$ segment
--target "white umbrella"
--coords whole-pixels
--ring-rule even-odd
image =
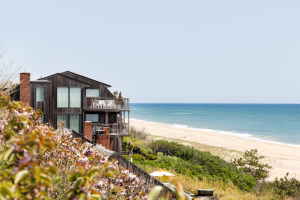
[[[154,172],[149,175],[152,176],[160,176],[161,177],[165,175],[166,176],[176,176],[168,172],[161,169],[159,170]]]

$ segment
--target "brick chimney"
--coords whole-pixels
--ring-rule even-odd
[[[20,73],[20,101],[24,104],[29,106],[30,104],[30,73],[28,72],[22,72],[24,73]]]

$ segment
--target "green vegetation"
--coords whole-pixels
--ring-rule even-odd
[[[251,191],[256,184],[256,180],[252,176],[248,174],[244,174],[242,170],[222,159],[218,156],[211,155],[209,152],[205,152],[201,151],[173,142],[160,140],[154,141],[150,145],[152,149],[160,149],[169,150],[170,153],[182,159],[175,162],[170,163],[179,171],[184,171],[184,173],[191,177],[196,176],[201,179],[205,177],[210,180],[218,180],[226,182],[230,180],[242,190]],[[170,162],[166,160],[166,164]]]
[[[168,150],[177,157],[169,157],[165,156],[161,153],[156,154],[158,159],[154,160],[148,159],[140,155],[131,155],[133,162],[149,173],[161,169],[168,171],[176,175],[176,180],[182,183],[185,190],[196,193],[196,189],[203,188],[211,188],[216,190],[215,193],[220,199],[229,199],[233,200],[244,199],[250,200],[255,199],[268,200],[283,199],[299,199],[300,195],[300,182],[293,178],[289,179],[288,176],[271,182],[265,182],[260,179],[268,177],[271,166],[262,163],[263,156],[259,156],[257,150],[245,151],[244,155],[239,159],[235,159],[233,163],[229,163],[218,156],[212,155],[210,152],[197,150],[191,147],[185,146],[177,142],[170,142],[163,140],[152,141],[150,144],[134,133],[138,131],[134,131],[126,141],[132,143],[131,138],[135,139],[135,143],[142,144],[139,146],[141,153],[147,154],[150,149]],[[138,147],[132,147],[133,151]],[[125,156],[128,160],[130,156]],[[167,181],[172,183],[172,180]]]
[[[251,149],[253,150],[249,151],[246,150],[244,156],[243,154],[243,158],[236,159],[235,158],[233,163],[241,168],[246,173],[251,175],[257,180],[265,179],[265,178],[269,177],[270,171],[269,171],[272,167],[267,164],[263,164],[260,160],[264,158],[264,156],[258,156],[257,153],[257,149]]]

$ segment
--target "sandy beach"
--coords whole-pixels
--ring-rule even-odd
[[[274,180],[276,177],[283,178],[288,171],[290,173],[289,177],[296,177],[299,181],[300,177],[300,147],[295,147],[287,145],[275,144],[240,138],[238,137],[197,130],[193,130],[168,126],[154,123],[135,120],[130,120],[130,126],[141,128],[145,127],[149,134],[155,136],[159,136],[168,138],[179,139],[188,142],[195,142],[203,144],[217,147],[221,147],[230,150],[244,151],[246,150],[257,149],[259,154],[268,157],[272,162],[269,164],[273,167],[269,180]]]

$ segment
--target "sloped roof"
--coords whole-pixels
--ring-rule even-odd
[[[65,72],[60,73],[63,74],[67,76],[68,76],[68,73],[79,77],[84,78],[97,83],[102,84],[108,87],[112,87],[112,86],[102,82],[97,81],[93,79],[83,76],[79,74],[77,74],[73,72],[69,71],[65,71]]]
[[[54,76],[60,75],[76,81],[86,84],[90,86],[91,86],[91,85],[87,83],[74,78],[71,76],[70,75],[70,74],[83,78],[87,79],[91,81],[96,82],[96,83],[105,85],[107,87],[111,87],[113,86],[97,81],[92,79],[78,74],[68,71],[66,71],[61,73],[57,73],[41,78],[37,80],[42,80],[53,77]]]
[[[50,75],[49,76],[38,79],[39,80],[44,80],[50,78],[54,76],[59,76],[57,75],[63,76],[69,79],[82,83],[90,87],[91,85],[87,83],[73,78],[69,76],[67,76],[61,73],[58,73]]]

